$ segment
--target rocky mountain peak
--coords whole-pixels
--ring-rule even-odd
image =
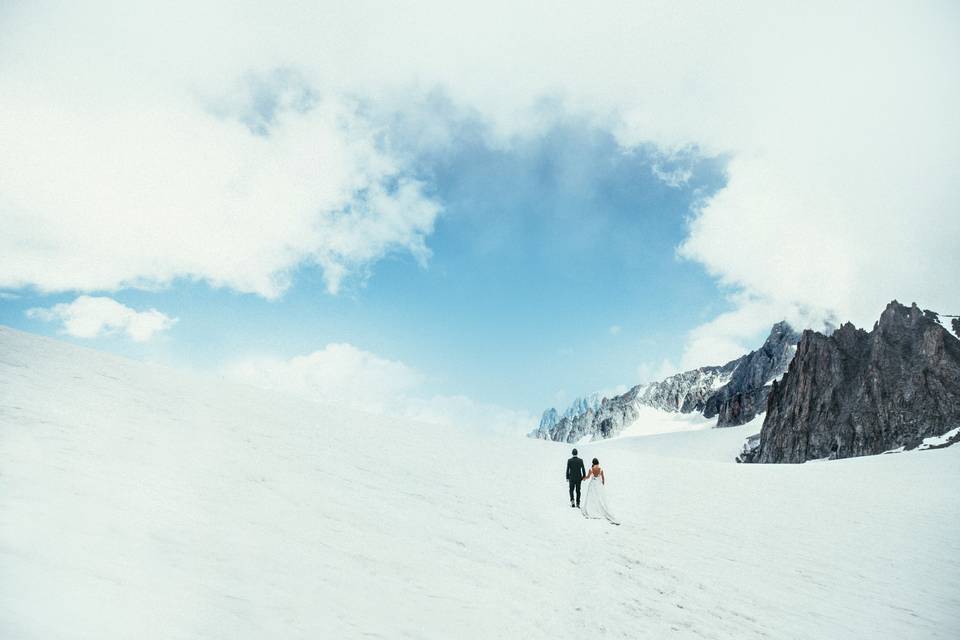
[[[774,324],[762,347],[737,360],[737,365],[731,375],[730,380],[713,395],[706,404],[704,412],[705,417],[718,416],[718,426],[734,426],[750,421],[759,413],[764,412],[767,397],[771,389],[771,383],[785,373],[794,355],[800,336],[785,320]]]
[[[773,343],[779,343],[786,339],[791,338],[796,335],[796,332],[786,320],[781,320],[773,325],[769,334],[765,341],[765,345]]]
[[[915,303],[908,307],[893,299],[886,307],[874,327],[882,333],[894,334],[914,330],[920,322],[925,321],[935,322],[935,313],[921,311]]]
[[[919,446],[925,438],[940,436],[960,425],[960,341],[937,322],[936,314],[892,301],[869,333],[847,322],[829,336],[810,330],[803,332],[795,356],[780,385],[775,385],[769,396],[766,416],[756,451],[744,457],[747,461],[774,462],[802,462],[813,459],[854,457]]]

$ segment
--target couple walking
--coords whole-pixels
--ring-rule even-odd
[[[583,460],[579,458],[577,449],[572,449],[572,457],[567,461],[566,477],[569,485],[570,507],[579,508],[585,518],[605,518],[613,524],[620,524],[609,510],[605,492],[605,476],[597,458],[592,458],[592,465],[589,471],[585,470]],[[581,505],[581,483],[589,478],[582,506]]]

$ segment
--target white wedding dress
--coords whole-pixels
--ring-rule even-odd
[[[584,496],[581,505],[581,511],[584,517],[589,518],[604,518],[613,524],[620,524],[619,520],[611,513],[605,491],[605,487],[602,479],[598,476],[591,476],[588,481]]]

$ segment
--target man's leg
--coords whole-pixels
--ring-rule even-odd
[[[581,481],[576,481],[576,506],[578,507],[580,506],[581,490]]]
[[[569,487],[569,495],[570,499],[571,507],[574,506],[574,502],[575,482],[571,480],[568,481]]]

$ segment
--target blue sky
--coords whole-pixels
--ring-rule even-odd
[[[410,366],[424,374],[438,394],[463,394],[484,401],[535,411],[577,394],[640,382],[639,364],[678,360],[686,332],[728,306],[716,284],[698,264],[676,257],[676,248],[685,235],[691,205],[723,186],[723,160],[689,153],[673,164],[692,173],[684,185],[670,186],[651,170],[665,163],[653,148],[624,151],[611,134],[576,119],[563,120],[538,136],[516,141],[504,150],[490,146],[484,126],[468,119],[451,123],[455,143],[415,157],[416,175],[444,209],[427,241],[432,256],[424,267],[408,253],[393,253],[370,267],[367,277],[353,279],[335,295],[327,293],[319,267],[303,266],[296,271],[292,287],[276,300],[182,280],[155,292],[127,289],[111,293],[114,299],[135,309],[156,308],[180,320],[167,333],[146,343],[134,343],[120,334],[92,339],[64,337],[84,344],[180,366],[209,369],[242,355],[275,355],[290,357],[342,341]],[[72,294],[44,296],[21,291],[22,298],[0,302],[0,323],[44,334],[57,335],[58,324],[27,318],[24,310],[72,300]]]
[[[453,417],[526,426],[544,407],[682,369],[727,361],[757,346],[772,323],[785,318],[800,329],[842,319],[867,327],[893,298],[943,312],[956,311],[960,301],[946,273],[960,272],[960,157],[957,6],[947,3],[824,6],[823,11],[752,1],[732,7],[674,0],[596,6],[505,2],[325,3],[169,3],[163,8],[93,1],[89,3],[4,3],[0,20],[0,323],[122,354],[363,407],[388,405],[412,417]]]

